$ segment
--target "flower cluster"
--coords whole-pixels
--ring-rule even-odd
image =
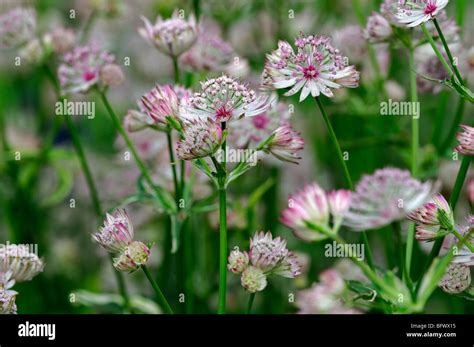
[[[338,190],[326,193],[316,182],[308,185],[294,195],[290,196],[289,201],[289,207],[281,212],[281,222],[293,230],[296,237],[309,242],[322,240],[328,238],[330,233],[337,233],[338,230],[351,204],[351,192],[346,190]],[[332,216],[332,228],[329,224]]]
[[[332,46],[328,37],[308,35],[307,37],[302,34],[295,40],[296,52],[288,42],[280,41],[278,45],[278,49],[267,55],[267,59],[265,67],[264,79],[262,83],[264,87],[278,89],[292,88],[284,94],[287,95],[293,95],[301,91],[300,98],[302,102],[310,93],[314,98],[322,94],[328,97],[333,97],[332,89],[338,89],[342,87],[356,88],[359,83],[359,73],[354,66],[348,66],[346,57],[342,56],[337,49]]]
[[[415,236],[417,240],[430,241],[434,240],[436,238],[444,236],[452,230],[454,226],[454,220],[452,211],[448,203],[442,195],[439,194],[435,196],[427,203],[421,207],[409,213],[407,217],[416,223],[417,223],[417,231]]]
[[[352,198],[352,203],[350,208],[346,215],[343,224],[356,231],[361,231],[383,227],[391,223],[405,218],[408,214],[428,201],[438,191],[438,184],[428,181],[423,183],[412,177],[408,171],[395,168],[386,168],[377,170],[373,175],[365,175],[358,184]]]
[[[459,144],[455,149],[456,151],[465,155],[469,155],[470,156],[474,155],[474,128],[466,125],[461,125],[461,128],[464,130],[456,135],[459,142]]]
[[[186,20],[180,16],[176,10],[170,19],[157,18],[155,23],[153,26],[144,16],[142,19],[144,23],[144,27],[139,29],[140,35],[151,44],[163,53],[173,57],[177,57],[186,51],[196,42],[198,31],[194,17],[191,15],[188,20]]]
[[[255,233],[254,237],[250,241],[250,247],[249,252],[241,252],[237,247],[232,251],[228,258],[228,269],[236,274],[241,274],[241,285],[248,291],[252,293],[264,290],[267,284],[267,277],[273,274],[288,278],[293,278],[297,276],[301,273],[301,268],[295,255],[287,249],[285,240],[281,239],[280,237],[274,238],[270,232],[265,233],[263,231]]]
[[[118,65],[113,64],[115,60],[114,56],[105,51],[100,50],[96,45],[87,45],[74,48],[74,49],[63,56],[63,62],[60,66],[58,72],[59,80],[63,94],[70,93],[84,93],[90,90],[92,87],[100,84],[108,86],[112,82],[115,86],[118,82],[124,78],[116,75],[122,73]],[[106,76],[106,79],[101,79],[101,74]],[[110,71],[112,63],[114,67]]]
[[[92,235],[93,240],[95,241],[110,253],[118,254],[118,257],[114,258],[114,266],[117,270],[122,271],[132,272],[136,270],[141,266],[146,264],[150,253],[149,247],[139,241],[134,241],[134,229],[126,210],[118,209],[111,214],[106,213],[106,218],[104,222],[104,226],[100,228],[98,232]]]
[[[16,8],[0,16],[0,47],[5,48],[16,48],[25,44],[34,38],[36,27],[36,14],[34,10],[29,8]]]
[[[257,96],[256,92],[237,80],[225,75],[220,77],[201,82],[202,91],[194,94],[189,100],[185,116],[191,119],[202,118],[209,118],[216,122],[225,122],[237,120],[243,117],[251,117],[262,113],[266,111],[270,105],[270,99],[266,96]]]
[[[447,293],[452,294],[458,294],[470,287],[471,281],[471,275],[469,266],[462,264],[450,263],[442,279],[438,284],[441,289]]]
[[[178,142],[176,150],[178,157],[183,160],[189,160],[206,157],[214,154],[221,146],[223,139],[223,132],[220,124],[216,122],[212,122],[210,119],[206,120],[196,119],[196,120],[187,122],[184,127],[183,139]]]

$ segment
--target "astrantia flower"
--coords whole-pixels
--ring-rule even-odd
[[[31,252],[29,247],[26,245],[19,245],[11,244],[3,245],[0,245],[0,273],[8,273],[10,280],[8,281],[21,282],[28,281],[43,271],[44,265],[43,261],[35,253]]]
[[[0,46],[3,48],[8,48],[21,46],[34,38],[36,27],[36,14],[34,10],[29,8],[16,8],[0,16]]]
[[[142,97],[138,103],[140,110],[148,115],[154,123],[168,124],[166,118],[167,117],[172,117],[179,120],[179,118],[181,107],[187,103],[192,93],[187,89],[180,86],[165,85],[161,86],[157,84],[154,88],[144,95]]]
[[[232,272],[237,274],[243,272],[247,267],[249,263],[249,257],[246,251],[242,252],[237,248],[235,248],[230,254],[228,258],[228,269]]]
[[[456,294],[460,293],[470,287],[471,281],[471,277],[470,270],[469,266],[458,264],[450,263],[443,277],[438,285],[441,289],[447,293],[452,294]]]
[[[455,148],[456,151],[465,155],[474,155],[474,128],[466,125],[460,125],[464,132],[460,132],[457,134],[457,138],[460,144]]]
[[[0,314],[16,314],[17,312],[17,307],[15,301],[17,293],[17,292],[11,290],[7,290],[0,288]]]
[[[100,80],[104,86],[111,87],[117,87],[123,84],[125,77],[122,70],[120,66],[116,64],[106,64],[102,66],[99,72],[100,74]]]
[[[258,268],[253,266],[249,266],[243,272],[241,276],[241,284],[245,289],[251,293],[256,293],[257,291],[261,291],[265,288],[267,284],[267,280],[266,276],[262,270]]]
[[[281,213],[281,222],[293,230],[294,234],[298,237],[306,241],[317,241],[327,238],[325,234],[316,232],[312,226],[320,226],[326,229],[329,225],[330,213],[326,192],[316,183],[312,183],[294,195],[290,196],[289,201],[289,207]]]
[[[116,270],[128,272],[132,272],[136,270],[141,266],[147,263],[150,252],[149,248],[143,243],[139,241],[133,241],[125,248],[117,258],[114,258],[114,262],[113,265]]]
[[[412,177],[408,171],[395,168],[386,168],[377,170],[373,175],[365,175],[358,184],[352,198],[351,207],[345,216],[343,224],[357,231],[362,231],[368,229],[376,229],[405,218],[407,214],[419,207],[429,200],[437,191],[438,185],[431,182],[430,181],[423,183]]]
[[[224,75],[214,79],[210,79],[201,83],[202,91],[194,94],[186,108],[187,114],[183,116],[191,119],[202,118],[209,119],[219,122],[224,122],[237,120],[243,117],[251,117],[262,113],[267,110],[270,105],[270,100],[268,96],[257,96],[256,92],[240,82],[236,79]]]
[[[220,124],[207,120],[208,121],[196,119],[198,120],[191,121],[186,124],[184,128],[183,138],[178,142],[176,152],[178,157],[183,160],[190,160],[205,157],[212,155],[220,148],[223,139],[222,134],[222,130]]]
[[[78,47],[63,56],[63,62],[59,68],[58,73],[62,91],[63,94],[70,93],[87,92],[92,87],[100,83],[100,72],[102,67],[107,64],[113,63],[115,59],[114,56],[105,51],[101,51],[96,46],[90,45]]]
[[[333,220],[333,224],[337,226],[336,229],[340,225],[344,217],[350,206],[352,192],[348,190],[338,190],[332,191],[327,194],[327,199],[329,204],[330,210]]]
[[[278,237],[274,239],[270,231],[265,234],[262,230],[260,233],[256,232],[250,243],[249,257],[252,265],[260,269],[267,274],[276,274],[284,277],[293,278],[301,273],[301,269],[298,263],[296,256],[286,248],[286,241]]]
[[[373,12],[371,16],[369,16],[367,23],[366,29],[364,31],[364,35],[367,40],[372,43],[376,43],[385,41],[389,39],[392,35],[393,31],[389,22],[386,18],[377,12]]]
[[[400,23],[405,24],[409,27],[414,27],[426,22],[432,19],[448,4],[449,0],[399,0],[398,11],[396,17]]]
[[[153,123],[152,121],[147,114],[140,112],[136,110],[128,110],[128,111],[124,119],[124,125],[125,129],[129,132],[134,132],[142,130],[146,128]]]
[[[442,195],[438,194],[427,203],[407,215],[408,218],[417,223],[417,232],[415,236],[419,240],[432,240],[438,237],[445,236],[454,226],[454,220],[452,211],[448,203]]]
[[[51,44],[53,49],[55,53],[61,54],[65,53],[73,48],[76,41],[76,35],[73,29],[65,28],[61,27],[57,27],[50,32]]]
[[[100,228],[98,233],[93,234],[93,239],[109,252],[121,252],[133,241],[134,233],[133,226],[126,211],[122,209],[117,209],[111,214],[106,213],[106,218],[104,222],[104,226]]]
[[[177,57],[187,50],[196,42],[197,36],[197,26],[193,15],[190,16],[188,20],[179,17],[178,11],[175,11],[170,19],[165,20],[158,16],[154,25],[152,25],[146,17],[141,17],[144,23],[144,27],[139,29],[139,34],[163,53],[173,57]]]
[[[264,146],[264,151],[270,153],[280,160],[289,162],[297,164],[299,159],[302,158],[298,156],[297,152],[304,149],[304,141],[299,132],[297,132],[288,124],[281,126],[274,131],[272,135],[272,139]]]
[[[318,96],[322,93],[328,97],[332,97],[333,93],[331,89],[338,89],[344,87],[348,87],[353,88],[358,86],[359,77],[359,73],[354,67],[347,64],[348,59],[340,54],[339,51],[332,46],[328,37],[320,36],[306,36],[302,35],[295,40],[296,53],[288,42],[280,41],[278,49],[267,55],[267,61],[265,67],[266,71],[266,85],[270,84],[276,89],[292,88],[284,94],[288,96],[301,92],[300,97],[301,102],[310,94],[314,97]]]

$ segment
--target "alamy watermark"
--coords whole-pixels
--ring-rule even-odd
[[[380,115],[406,116],[410,116],[417,120],[420,116],[420,102],[396,101],[389,99],[388,101],[384,101],[380,103]]]
[[[57,101],[55,105],[55,111],[56,115],[65,116],[85,116],[89,119],[95,119],[95,102],[87,101],[68,101],[66,98],[61,101]]]
[[[224,161],[230,163],[235,163],[244,162],[249,163],[250,166],[255,166],[258,160],[257,156],[259,152],[253,149],[233,149],[226,146],[225,157],[224,159],[224,151],[221,149],[218,150],[215,155],[216,159],[220,162]]]
[[[332,242],[325,245],[325,253],[324,253],[326,257],[343,258],[355,258],[359,261],[363,261],[365,258],[365,249],[364,244],[339,244],[335,241]]]

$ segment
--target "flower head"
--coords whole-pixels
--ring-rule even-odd
[[[426,22],[432,19],[448,4],[449,0],[400,0],[398,7],[398,12],[396,16],[399,22],[408,26],[409,27],[414,27]]]
[[[273,132],[271,140],[265,145],[264,150],[265,151],[270,153],[280,160],[289,162],[297,164],[300,158],[297,153],[300,149],[301,151],[304,147],[304,141],[300,134],[293,129],[288,123],[279,127]]]
[[[133,226],[126,211],[122,209],[117,209],[111,214],[106,213],[106,218],[104,222],[104,226],[100,228],[98,233],[93,234],[93,239],[109,252],[121,252],[133,241],[134,233]]]
[[[34,10],[29,8],[16,8],[0,16],[0,47],[5,48],[18,47],[26,43],[34,38],[36,27],[36,14]]]
[[[76,41],[76,35],[73,29],[65,28],[61,27],[57,27],[50,32],[51,44],[54,51],[59,54],[63,54],[72,49]]]
[[[30,251],[30,248],[26,245],[19,245],[11,244],[3,245],[0,245],[0,273],[4,273],[4,277],[2,282],[7,282],[1,284],[5,287],[10,287],[14,283],[29,281],[38,274],[43,271],[44,265],[43,261],[35,253]]]
[[[360,231],[382,227],[398,220],[405,218],[407,214],[424,204],[436,193],[438,186],[430,181],[423,183],[412,177],[408,171],[395,168],[386,168],[377,170],[374,174],[364,176],[358,184],[352,198],[351,208],[347,212],[343,223],[354,230]]]
[[[132,272],[136,270],[141,266],[147,263],[150,252],[149,248],[143,242],[137,241],[133,241],[120,253],[119,257],[115,258],[113,265],[116,270],[128,272]]]
[[[241,276],[241,284],[245,289],[251,293],[255,293],[258,291],[264,290],[267,285],[267,277],[262,270],[258,268],[253,266],[248,266],[243,272]]]
[[[123,84],[125,77],[122,70],[119,65],[115,64],[106,64],[102,66],[99,72],[100,76],[100,80],[104,86],[111,87],[117,87]]]
[[[337,226],[341,224],[344,217],[350,206],[352,193],[351,191],[343,189],[339,190],[332,191],[327,194],[327,198],[329,205],[330,210],[333,220],[333,224]]]
[[[250,245],[249,257],[252,265],[260,269],[267,274],[276,274],[284,277],[293,278],[302,272],[295,255],[286,248],[286,241],[278,237],[274,239],[270,231],[265,234],[262,230],[259,234],[258,231],[251,240]]]
[[[456,294],[460,293],[470,287],[471,281],[471,275],[469,266],[461,264],[450,263],[443,277],[438,285],[441,289],[447,293],[452,294]]]
[[[460,132],[457,134],[457,138],[459,142],[459,144],[455,149],[456,151],[465,155],[474,155],[474,128],[466,125],[460,125],[464,132]]]
[[[177,11],[175,11],[171,18],[165,20],[158,16],[154,25],[152,25],[146,17],[141,17],[144,23],[144,27],[140,28],[139,32],[141,36],[160,51],[163,53],[173,57],[177,57],[190,48],[196,41],[198,32],[194,16],[191,15],[188,20],[181,18]]]
[[[246,251],[242,252],[237,248],[235,248],[230,254],[228,258],[228,269],[232,272],[238,274],[238,273],[242,273],[247,267],[249,263],[249,257]]]
[[[105,51],[101,51],[96,46],[90,45],[78,47],[63,56],[63,61],[58,70],[59,79],[63,94],[70,93],[86,92],[90,90],[90,88],[100,83],[100,73],[103,66],[113,63],[115,59],[114,56]]]
[[[290,196],[289,201],[289,207],[281,213],[281,222],[293,230],[294,234],[298,237],[306,241],[317,241],[327,238],[325,234],[316,232],[312,226],[328,227],[330,216],[330,209],[326,193],[316,182],[308,185],[294,195]]]
[[[201,83],[202,91],[194,94],[190,99],[188,107],[186,107],[187,115],[184,115],[190,119],[203,118],[208,118],[216,122],[225,122],[239,119],[243,117],[251,117],[262,113],[267,110],[270,105],[270,101],[268,96],[257,96],[256,92],[240,82],[236,79],[223,75],[221,77],[210,79]]]
[[[151,119],[149,118],[147,114],[141,112],[136,110],[128,110],[128,111],[124,119],[124,123],[125,129],[129,132],[136,132],[142,130],[146,128],[150,125],[152,124]]]
[[[17,307],[15,301],[17,293],[17,292],[11,290],[7,290],[0,288],[0,314],[16,314],[17,312]]]
[[[166,118],[171,117],[179,119],[182,106],[186,104],[191,94],[189,90],[180,86],[162,85],[164,86],[156,85],[154,88],[144,95],[142,97],[138,103],[141,112],[146,113],[154,123],[168,124]]]
[[[366,29],[364,31],[364,35],[367,40],[372,43],[376,43],[381,42],[388,40],[391,36],[393,32],[389,21],[383,16],[377,12],[373,12],[369,17],[367,23]]]
[[[318,97],[321,93],[328,97],[332,97],[333,93],[331,89],[338,89],[342,87],[348,87],[353,88],[358,86],[359,76],[359,72],[352,66],[348,66],[346,57],[342,56],[339,51],[332,46],[328,37],[320,36],[305,36],[302,34],[295,41],[296,53],[289,43],[284,41],[280,41],[278,49],[267,56],[265,79],[265,85],[270,85],[276,89],[282,89],[292,87],[285,95],[289,96],[297,93],[301,91],[300,98],[301,102],[310,94],[314,97]]]
[[[203,120],[195,119],[197,120],[187,122],[184,128],[183,139],[178,142],[176,150],[178,157],[183,160],[190,160],[209,156],[214,154],[221,146],[223,139],[222,129],[220,124],[209,120]]]

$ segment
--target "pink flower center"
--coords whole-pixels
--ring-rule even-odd
[[[305,78],[306,79],[308,80],[317,78],[319,76],[319,72],[313,65],[309,65],[309,66],[303,68],[303,74]]]
[[[257,115],[253,117],[252,118],[252,122],[256,129],[265,129],[270,120],[269,119],[266,115],[262,114],[261,115]]]
[[[96,77],[96,73],[95,73],[91,71],[86,71],[82,74],[82,78],[86,81],[88,82],[92,80]]]
[[[223,106],[217,110],[216,115],[217,120],[226,120],[231,116],[231,112],[226,109],[225,106]]]
[[[430,1],[430,2],[427,3],[425,9],[424,8],[424,12],[426,15],[430,15],[432,14],[437,10],[437,6],[435,2]]]

